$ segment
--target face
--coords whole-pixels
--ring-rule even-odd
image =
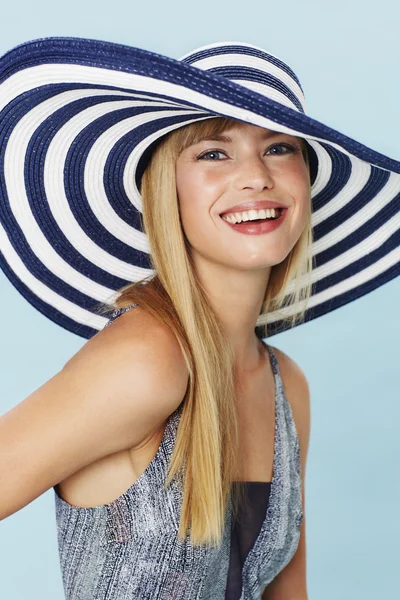
[[[308,169],[303,157],[299,138],[286,134],[279,133],[249,124],[240,123],[222,134],[226,140],[203,140],[183,150],[176,162],[176,182],[182,226],[189,242],[194,262],[204,260],[222,264],[228,267],[245,270],[270,267],[283,261],[292,249],[306,226],[310,212],[310,187]],[[274,230],[260,235],[246,235],[231,228],[219,215],[235,205],[252,200],[270,200],[280,202],[289,208],[281,225]]]

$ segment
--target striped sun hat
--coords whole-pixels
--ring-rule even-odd
[[[296,74],[281,59],[250,43],[224,42],[202,46],[177,60],[138,48],[102,41],[69,37],[52,37],[29,41],[12,49],[0,58],[0,266],[10,281],[34,307],[60,326],[87,339],[105,326],[108,317],[98,314],[99,303],[112,303],[120,287],[152,275],[148,239],[141,226],[140,180],[155,141],[172,130],[198,120],[221,116],[304,138],[308,144],[312,174],[313,292],[304,321],[314,319],[354,300],[396,277],[400,271],[400,164],[306,115],[303,91]],[[267,316],[269,335],[284,331],[288,326],[273,311]]]

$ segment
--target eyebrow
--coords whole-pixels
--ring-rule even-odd
[[[199,139],[196,143],[199,143],[205,141],[216,141],[228,143],[232,142],[232,138],[227,135],[219,134],[215,134],[211,136],[205,136]],[[275,137],[281,135],[285,135],[284,133],[270,130],[272,131],[267,132],[266,131],[262,137],[262,139],[267,139],[271,137]]]

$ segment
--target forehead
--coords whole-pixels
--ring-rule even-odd
[[[296,136],[261,127],[256,125],[241,122],[232,122],[222,129],[216,127],[214,131],[210,130],[196,136],[195,137],[194,143],[199,143],[203,141],[218,141],[228,143],[232,142],[234,139],[242,134],[248,135],[249,134],[253,137],[262,141],[268,140],[270,138],[280,136],[296,137]]]

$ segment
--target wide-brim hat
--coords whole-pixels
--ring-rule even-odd
[[[178,60],[146,50],[105,41],[67,37],[52,37],[29,41],[12,49],[0,58],[0,266],[13,285],[37,309],[61,327],[88,339],[104,327],[108,319],[98,312],[99,303],[111,303],[119,288],[152,275],[148,239],[141,226],[140,180],[157,140],[176,128],[204,119],[221,116],[304,138],[308,145],[312,178],[313,292],[303,322],[317,318],[374,290],[400,274],[400,164],[306,115],[304,96],[299,79],[285,62],[255,45],[239,42],[222,42],[199,47]],[[283,331],[290,326],[272,311],[267,317],[269,335]],[[297,307],[289,307],[284,316],[289,316]]]

